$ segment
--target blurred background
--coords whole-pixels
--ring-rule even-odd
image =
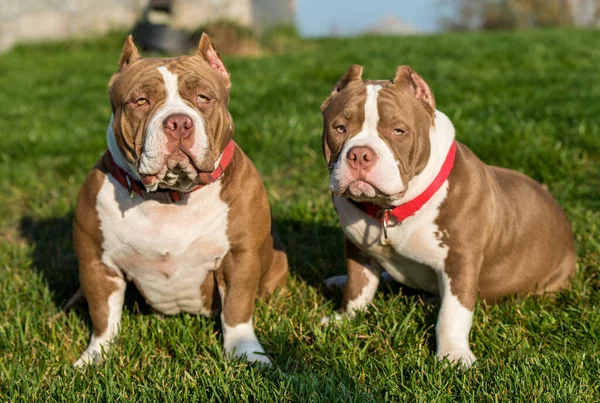
[[[261,52],[261,45],[255,38],[266,38],[267,48],[287,45],[286,39],[293,36],[312,37],[331,36],[423,34],[444,31],[471,30],[506,30],[545,27],[597,27],[600,19],[600,0],[371,0],[367,2],[363,0],[102,0],[0,0],[0,51],[6,50],[18,43],[43,41],[97,35],[116,30],[121,31],[134,30],[137,41],[148,39],[143,48],[177,52],[196,40],[200,31],[204,30],[219,37],[216,42],[222,42],[220,48],[223,53],[256,54]]]

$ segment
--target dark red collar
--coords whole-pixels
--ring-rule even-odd
[[[389,209],[385,209],[371,203],[365,202],[353,202],[356,206],[367,214],[378,219],[386,230],[387,227],[397,225],[407,218],[412,216],[424,206],[433,196],[446,180],[452,170],[454,163],[456,151],[456,141],[454,141],[438,174],[431,183],[420,195],[409,201],[394,208]],[[395,218],[396,223],[390,225],[389,220],[390,215]]]
[[[129,191],[130,197],[134,197],[134,193],[140,195],[146,200],[154,200],[165,203],[173,203],[184,199],[185,195],[200,189],[217,181],[223,177],[225,170],[231,161],[233,157],[235,149],[235,143],[232,139],[227,145],[222,154],[218,167],[213,172],[201,172],[199,175],[202,183],[192,190],[187,192],[183,192],[175,190],[159,190],[152,192],[148,192],[143,184],[139,182],[126,173],[123,169],[116,164],[112,155],[109,150],[106,151],[108,171],[119,183]]]

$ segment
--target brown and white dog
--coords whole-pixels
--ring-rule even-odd
[[[394,80],[362,81],[362,67],[353,64],[321,106],[324,117],[323,151],[330,170],[330,188],[345,237],[345,256],[348,275],[328,279],[330,285],[345,284],[341,315],[337,313],[333,318],[352,317],[356,311],[365,309],[372,300],[384,271],[397,281],[410,287],[441,295],[441,306],[436,327],[437,357],[469,367],[475,360],[468,341],[477,296],[492,302],[505,295],[551,292],[567,286],[569,277],[574,274],[576,257],[573,235],[569,221],[548,192],[533,180],[517,172],[484,164],[465,146],[455,141],[455,131],[449,119],[436,109],[433,94],[425,81],[407,66],[398,67]]]
[[[227,108],[230,86],[229,73],[207,36],[203,35],[195,55],[172,58],[141,58],[130,36],[125,42],[118,69],[109,82],[109,92],[113,113],[107,132],[108,151],[87,176],[79,195],[74,222],[74,243],[79,259],[81,289],[88,303],[93,329],[90,344],[74,365],[80,366],[100,358],[102,349],[106,350],[118,332],[127,281],[132,281],[155,310],[166,315],[185,312],[210,316],[220,313],[225,355],[244,356],[250,361],[270,363],[254,333],[252,318],[256,297],[268,294],[285,284],[288,271],[287,258],[271,230],[270,207],[264,186],[255,167],[233,140],[233,122]]]

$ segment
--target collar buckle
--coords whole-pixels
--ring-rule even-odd
[[[210,183],[213,183],[219,181],[224,177],[225,173],[224,169],[221,164],[221,162],[219,162],[218,166],[213,173],[218,171],[216,170],[218,170],[219,174],[216,178],[213,178],[211,174],[210,178],[211,180]]]
[[[204,173],[205,176],[206,174],[206,179],[204,180],[201,179],[199,183],[202,186],[206,186],[214,183],[219,181],[225,176],[225,172],[223,167],[222,166],[220,161],[216,169],[210,173]],[[199,174],[203,176],[203,173]]]

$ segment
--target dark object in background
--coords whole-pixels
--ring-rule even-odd
[[[164,13],[167,21],[172,18],[173,6],[175,0],[151,0],[141,20],[137,22],[132,32],[135,41],[144,51],[177,54],[183,54],[188,52],[194,44],[189,33],[185,31],[173,28],[167,23],[154,23],[150,21],[149,15],[153,12]]]

